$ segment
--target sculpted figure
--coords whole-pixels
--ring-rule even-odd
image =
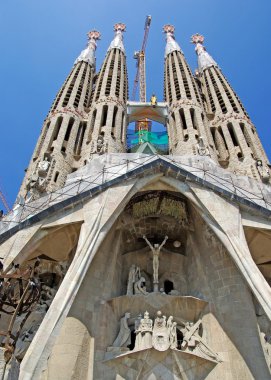
[[[177,323],[175,322],[173,322],[170,330],[170,336],[169,334],[170,344],[170,348],[173,349],[177,349]]]
[[[140,278],[140,268],[137,266],[133,264],[130,268],[129,272],[127,288],[127,295],[133,295],[134,293],[134,285]]]
[[[39,175],[34,172],[33,172],[30,177],[26,186],[26,187],[29,192],[29,196],[30,200],[32,200],[38,198],[42,192],[43,193],[45,191],[47,183],[47,179],[45,178],[40,177]]]
[[[161,245],[157,244],[152,245],[146,237],[144,234],[143,238],[151,249],[153,256],[153,282],[156,284],[158,284],[158,279],[159,261],[159,256],[161,249],[164,245],[166,242],[168,238],[168,236],[165,236],[165,238]]]
[[[152,344],[155,349],[159,351],[166,351],[170,346],[169,332],[167,326],[166,316],[162,316],[162,312],[158,310],[154,323],[152,339]],[[170,318],[169,325],[171,325],[171,320]]]
[[[149,313],[146,311],[144,314],[144,318],[140,320],[140,324],[138,326],[136,330],[136,337],[135,350],[140,350],[150,348],[152,347],[152,327],[153,323],[151,319],[149,317]]]
[[[267,166],[263,164],[262,160],[257,160],[256,164],[258,171],[260,175],[263,180],[264,181],[268,181],[270,177],[270,172]]]
[[[134,293],[137,294],[141,294],[145,295],[149,293],[146,290],[146,286],[142,285],[145,284],[145,279],[146,278],[142,277],[141,276],[139,280],[135,282],[134,287]]]
[[[131,332],[128,325],[128,320],[130,317],[130,313],[125,313],[125,315],[121,318],[120,323],[120,328],[119,333],[112,345],[114,347],[126,347],[131,344]]]
[[[209,359],[219,362],[221,361],[217,354],[208,347],[208,346],[203,340],[199,334],[198,331],[202,322],[203,321],[199,320],[195,324],[191,322],[186,322],[185,327],[182,331],[183,335],[183,341],[181,345],[181,349],[188,349],[188,350],[197,352],[203,356],[204,356]]]
[[[48,157],[45,157],[44,160],[39,162],[38,167],[38,175],[41,177],[45,177],[48,171],[50,164],[50,160],[49,162]]]
[[[200,136],[198,139],[198,141],[197,146],[196,144],[198,154],[202,156],[210,156],[210,153],[208,147],[206,147],[204,141],[202,137]]]
[[[154,328],[162,328],[166,327],[166,316],[162,316],[162,312],[161,311],[157,311],[157,316],[154,321]]]
[[[98,154],[102,154],[105,153],[104,137],[101,135],[99,135],[97,141],[97,152]]]

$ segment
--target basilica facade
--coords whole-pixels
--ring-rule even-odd
[[[173,25],[164,25],[166,41],[164,60],[164,101],[138,102],[129,100],[127,67],[124,40],[125,24],[117,23],[114,27],[114,34],[99,72],[96,68],[95,50],[101,35],[97,30],[89,32],[87,46],[75,61],[71,71],[58,93],[46,118],[12,211],[0,219],[1,292],[0,311],[0,368],[2,379],[73,380],[137,380],[179,379],[186,380],[233,380],[270,379],[271,365],[271,194],[269,162],[253,124],[239,98],[216,62],[205,48],[203,35],[192,35],[198,62],[198,70],[193,74],[175,37]],[[135,133],[136,138],[128,139],[129,128],[143,119],[162,123],[167,143],[159,144],[160,135]]]

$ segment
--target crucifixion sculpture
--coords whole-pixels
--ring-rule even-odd
[[[153,256],[153,277],[154,291],[158,291],[158,285],[159,281],[158,280],[159,260],[159,256],[161,249],[164,245],[169,237],[167,236],[166,235],[163,241],[160,245],[156,243],[154,243],[154,245],[151,244],[145,235],[143,235],[143,238],[151,249]]]

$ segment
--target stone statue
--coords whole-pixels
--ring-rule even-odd
[[[177,349],[177,323],[175,322],[173,322],[171,328],[169,337],[170,341],[170,348],[173,349]]]
[[[149,293],[146,290],[146,286],[142,285],[145,284],[145,279],[146,278],[142,277],[141,276],[139,280],[135,282],[134,287],[134,293],[137,294],[145,295]]]
[[[26,187],[29,193],[29,198],[32,200],[37,199],[40,195],[42,193],[45,191],[47,183],[47,179],[45,178],[39,177],[34,171],[29,178]]]
[[[140,268],[137,266],[133,264],[130,268],[129,272],[127,288],[127,295],[133,295],[134,293],[134,284],[139,280],[141,276],[140,275]]]
[[[181,349],[184,350],[193,351],[197,352],[202,356],[215,361],[220,362],[221,361],[217,354],[211,350],[208,346],[203,340],[201,336],[199,335],[198,331],[202,323],[201,319],[195,323],[189,322],[185,323],[185,326],[183,330],[182,328],[183,337],[183,341],[181,345]]]
[[[210,152],[208,148],[207,146],[206,148],[203,138],[200,136],[199,135],[197,146],[196,144],[198,154],[202,156],[210,156]]]
[[[141,318],[140,322],[136,330],[135,328],[136,335],[135,350],[141,350],[149,348],[153,347],[152,346],[152,328],[153,322],[149,317],[149,313],[146,311],[144,314],[144,318]]]
[[[42,162],[41,160],[38,165],[38,173],[39,177],[46,177],[48,170],[50,166],[50,160],[49,162],[47,155]]]
[[[104,138],[102,135],[99,135],[97,141],[97,152],[98,154],[102,154],[105,153],[105,149]]]
[[[256,165],[259,173],[263,181],[268,181],[270,177],[270,172],[268,167],[266,166],[268,165],[263,165],[263,164],[262,160],[257,160]]]
[[[135,322],[135,331],[138,330],[139,326],[141,322],[142,316],[141,312],[136,319]]]
[[[125,313],[125,315],[121,318],[120,323],[120,329],[117,337],[113,343],[112,346],[115,347],[126,347],[131,344],[131,332],[128,325],[128,320],[130,317],[130,313]]]
[[[152,245],[146,237],[144,234],[143,238],[151,249],[153,256],[153,283],[155,284],[154,289],[154,291],[158,291],[158,283],[159,283],[158,279],[159,261],[159,256],[161,249],[164,245],[166,242],[168,238],[168,236],[165,236],[165,238],[161,244],[161,245],[155,243],[152,247]]]
[[[169,318],[168,324],[167,326],[166,316],[162,316],[162,312],[158,310],[154,323],[153,331],[152,344],[155,349],[159,351],[166,351],[170,346],[170,340],[169,338],[170,334],[168,326],[170,326],[170,330],[171,329],[172,319],[172,317]]]

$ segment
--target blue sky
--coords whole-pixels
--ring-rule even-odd
[[[271,81],[270,70],[271,52],[269,44],[271,0],[256,1],[252,0],[141,0],[134,1],[124,0],[22,0],[11,0],[6,2],[2,1],[0,7],[1,58],[0,67],[1,90],[0,94],[1,120],[0,186],[11,206],[14,201],[37,140],[45,117],[57,92],[71,69],[75,59],[86,44],[86,33],[95,27],[103,34],[97,52],[97,65],[99,69],[113,35],[113,24],[120,21],[126,23],[125,45],[127,55],[130,93],[131,95],[135,71],[134,50],[138,50],[141,46],[145,16],[152,15],[152,22],[147,49],[147,97],[154,91],[162,100],[163,84],[163,73],[164,37],[161,31],[164,24],[170,23],[176,26],[176,39],[181,46],[192,69],[196,69],[196,58],[193,45],[189,43],[191,34],[198,32],[205,36],[205,45],[210,53],[218,63],[243,102],[257,129],[269,157],[271,158],[270,135],[270,95]]]

